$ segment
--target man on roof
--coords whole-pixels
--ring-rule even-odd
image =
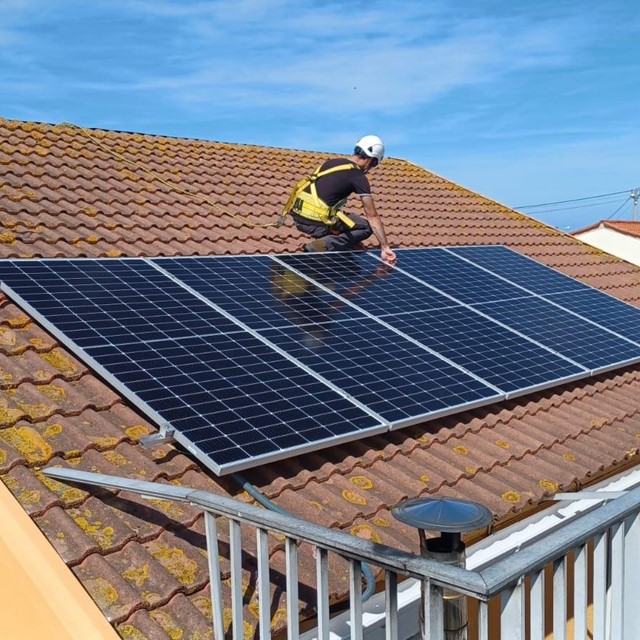
[[[352,155],[348,158],[333,158],[326,161],[310,176],[298,181],[283,211],[284,215],[291,213],[297,229],[314,239],[304,247],[305,252],[330,251],[339,251],[352,249],[374,234],[379,241],[382,260],[391,265],[396,263],[396,255],[389,245],[382,221],[377,211],[366,174],[380,163],[384,156],[384,145],[378,136],[366,135],[357,142]],[[342,211],[341,208],[353,192],[361,198],[366,218]]]

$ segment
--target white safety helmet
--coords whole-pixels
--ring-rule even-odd
[[[357,142],[353,153],[356,155],[364,156],[375,159],[377,164],[383,160],[385,148],[382,141],[377,135],[365,135]]]

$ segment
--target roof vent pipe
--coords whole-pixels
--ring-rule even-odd
[[[401,522],[418,529],[419,535],[421,556],[447,564],[452,564],[465,568],[465,546],[461,538],[463,532],[478,529],[487,525],[492,519],[492,513],[482,505],[469,501],[446,498],[419,498],[405,501],[392,510],[394,517]],[[444,589],[443,598],[444,640],[467,640],[468,613],[466,596]],[[423,615],[426,595],[423,587],[420,625],[423,638],[425,634]],[[425,530],[440,532],[440,537],[427,539]]]

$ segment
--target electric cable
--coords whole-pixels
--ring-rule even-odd
[[[267,509],[274,511],[282,515],[291,516],[294,515],[275,504],[270,500],[256,487],[245,479],[242,475],[234,472],[231,476],[242,488],[260,504]],[[366,583],[366,587],[362,594],[362,601],[365,602],[375,593],[375,578],[372,570],[368,563],[361,562],[362,573]]]
[[[561,204],[570,203],[588,200],[597,199],[610,196],[621,195],[629,192],[631,190],[625,190],[623,191],[615,192],[593,196],[571,199],[567,200],[544,203],[528,205],[519,206],[513,207],[516,209],[525,209],[536,208],[545,206]]]

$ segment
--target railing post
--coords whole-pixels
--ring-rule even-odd
[[[610,638],[623,638],[624,619],[625,615],[624,598],[625,554],[625,527],[623,521],[613,526],[610,531],[611,549],[611,574],[609,599],[611,615],[610,613]]]
[[[638,593],[640,593],[640,511],[636,513],[625,521],[625,553],[626,569],[624,579],[624,606],[625,614],[624,619],[623,636],[624,640],[633,640],[637,635],[640,628],[640,613],[638,605]]]
[[[420,618],[421,634],[422,640],[444,640],[445,636],[444,609],[444,598],[443,589],[434,584],[431,579],[423,581],[421,593],[421,605],[422,609]]]
[[[575,549],[574,566],[574,638],[587,638],[587,590],[588,586],[587,557],[587,544],[582,544]]]
[[[511,640],[525,640],[525,631],[524,624],[525,620],[524,593],[524,577],[521,577],[516,585],[504,590],[501,595],[501,638]]]
[[[268,531],[258,527],[257,535],[258,584],[259,620],[259,631],[261,640],[270,640],[271,636],[270,601],[270,579]]]
[[[545,618],[545,607],[544,568],[531,574],[530,601],[530,640],[545,640],[545,630],[544,626]]]
[[[606,640],[607,626],[609,614],[609,608],[607,605],[608,581],[608,572],[609,540],[607,532],[597,535],[594,539],[593,568],[592,574],[593,588],[593,640]]]
[[[232,621],[232,634],[233,640],[243,640],[244,635],[243,620],[243,596],[242,573],[242,559],[241,526],[239,522],[233,519],[229,519],[230,551],[231,560],[230,567],[231,571]]]
[[[318,636],[319,640],[329,640],[330,635],[329,622],[329,596],[328,573],[328,553],[326,549],[319,547],[315,547],[316,561],[317,605],[318,627]]]
[[[385,575],[385,611],[386,621],[385,628],[386,632],[385,636],[385,640],[398,640],[398,604],[397,581],[397,575],[391,571],[387,571]]]
[[[351,640],[363,640],[363,634],[362,621],[363,617],[362,586],[362,570],[360,562],[352,559],[350,562],[350,604],[351,626]]]
[[[298,640],[299,632],[299,612],[298,579],[297,544],[295,539],[287,537],[285,543],[286,564],[287,614],[287,636],[288,640]]]
[[[205,531],[207,544],[210,588],[214,633],[216,638],[224,638],[224,625],[223,610],[222,589],[220,575],[220,571],[219,550],[216,517],[208,511],[204,511],[205,525]]]
[[[554,640],[566,640],[567,612],[567,557],[566,555],[553,562],[553,636]]]

